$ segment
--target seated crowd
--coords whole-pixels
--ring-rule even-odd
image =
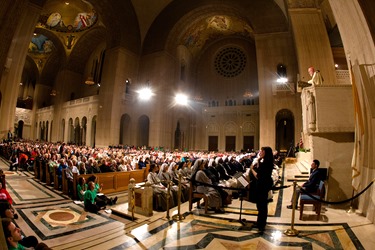
[[[6,142],[0,145],[1,154],[12,161],[10,170],[20,168],[27,169],[27,166],[38,161],[47,168],[50,175],[56,173],[58,180],[58,187],[61,188],[64,169],[68,182],[69,192],[73,191],[73,173],[82,174],[93,174],[111,172],[130,171],[150,165],[150,170],[146,180],[152,184],[154,192],[157,196],[158,209],[166,210],[167,188],[169,182],[171,187],[169,197],[169,207],[177,206],[178,178],[180,172],[182,177],[181,186],[181,203],[189,200],[190,178],[194,183],[194,191],[205,193],[209,198],[209,207],[218,212],[222,212],[222,206],[228,203],[227,198],[232,196],[232,190],[225,188],[238,188],[242,187],[237,178],[242,175],[251,183],[250,165],[256,164],[257,155],[254,151],[249,153],[233,152],[224,153],[195,151],[184,152],[176,151],[162,151],[154,149],[127,147],[94,148],[87,146],[70,145],[63,143],[22,141],[18,142]],[[77,188],[79,198],[83,201],[85,197],[85,191],[90,189],[90,181],[84,182],[80,179]],[[279,155],[275,151],[275,165],[272,177],[275,185],[279,180],[279,168],[280,160]],[[94,194],[100,192],[98,187],[94,187]],[[14,163],[22,160],[23,164],[18,166]],[[110,204],[114,201],[110,201],[104,204]],[[99,209],[104,206],[98,205]],[[25,154],[27,159],[25,163]],[[212,188],[216,186],[221,188]],[[272,193],[269,198],[272,199]]]

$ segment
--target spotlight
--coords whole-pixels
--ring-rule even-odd
[[[188,99],[187,95],[181,94],[177,94],[175,97],[175,102],[176,104],[185,106],[188,105]]]
[[[284,77],[279,77],[277,80],[278,83],[287,83],[288,81],[288,79]]]
[[[147,101],[151,99],[151,98],[154,94],[151,89],[152,88],[147,87],[145,87],[137,91],[139,99],[143,101]]]

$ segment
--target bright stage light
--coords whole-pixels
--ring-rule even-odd
[[[176,104],[185,106],[188,105],[188,97],[186,95],[182,94],[177,94],[175,97],[175,102]]]
[[[151,89],[152,88],[147,87],[145,87],[137,91],[139,99],[143,101],[147,101],[151,99],[151,98],[154,94]]]
[[[287,83],[288,81],[288,79],[284,77],[281,77],[277,79],[277,82],[280,83]]]

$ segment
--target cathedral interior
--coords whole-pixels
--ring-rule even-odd
[[[126,146],[156,148],[168,151],[246,152],[268,146],[286,156],[303,144],[296,161],[319,159],[328,173],[326,198],[331,201],[345,200],[360,192],[374,180],[375,116],[375,7],[372,0],[152,0],[16,0],[0,2],[0,138],[5,140],[10,132],[14,138],[33,141],[62,142],[93,147]],[[196,208],[191,214],[184,203],[185,221],[172,223],[161,213],[132,222],[120,216],[105,213],[93,216],[80,223],[82,208],[63,195],[46,187],[26,173],[7,175],[7,182],[22,217],[18,224],[29,234],[35,234],[55,249],[162,249],[261,248],[370,249],[375,243],[368,235],[375,230],[375,189],[370,188],[355,200],[356,215],[346,213],[347,207],[327,207],[321,220],[298,221],[303,237],[278,239],[274,234],[290,227],[291,211],[284,209],[292,192],[289,188],[279,192],[270,207],[270,225],[272,232],[260,235],[238,228],[236,223],[229,223],[228,218],[235,219],[239,213],[228,210],[225,215],[206,215]],[[53,222],[40,219],[51,208],[59,210],[69,209],[78,221],[65,223],[62,217]],[[323,83],[308,85],[311,65],[321,73]],[[253,222],[256,207],[245,203],[245,218]],[[293,164],[287,165],[283,172],[283,181],[297,173]],[[103,239],[91,237],[98,229]],[[124,194],[119,200],[125,205],[128,197]],[[240,205],[237,201],[232,204],[232,210]],[[6,162],[1,162],[1,168],[7,169]]]

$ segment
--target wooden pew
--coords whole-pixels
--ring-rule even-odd
[[[149,167],[147,168],[141,169],[137,169],[132,171],[118,172],[113,172],[101,173],[91,174],[79,175],[76,173],[73,174],[73,199],[78,199],[77,188],[78,181],[80,177],[84,177],[87,180],[90,176],[95,175],[97,178],[98,183],[103,184],[102,193],[107,194],[119,192],[127,190],[131,178],[134,178],[135,183],[139,183],[143,182],[147,176]]]
[[[205,194],[196,192],[195,189],[197,188],[192,184],[194,183],[190,180],[189,198],[189,212],[190,210],[191,212],[193,203],[197,202],[197,206],[201,205],[200,204],[200,200],[203,199],[205,204],[205,212],[207,215],[208,209],[208,198]]]

